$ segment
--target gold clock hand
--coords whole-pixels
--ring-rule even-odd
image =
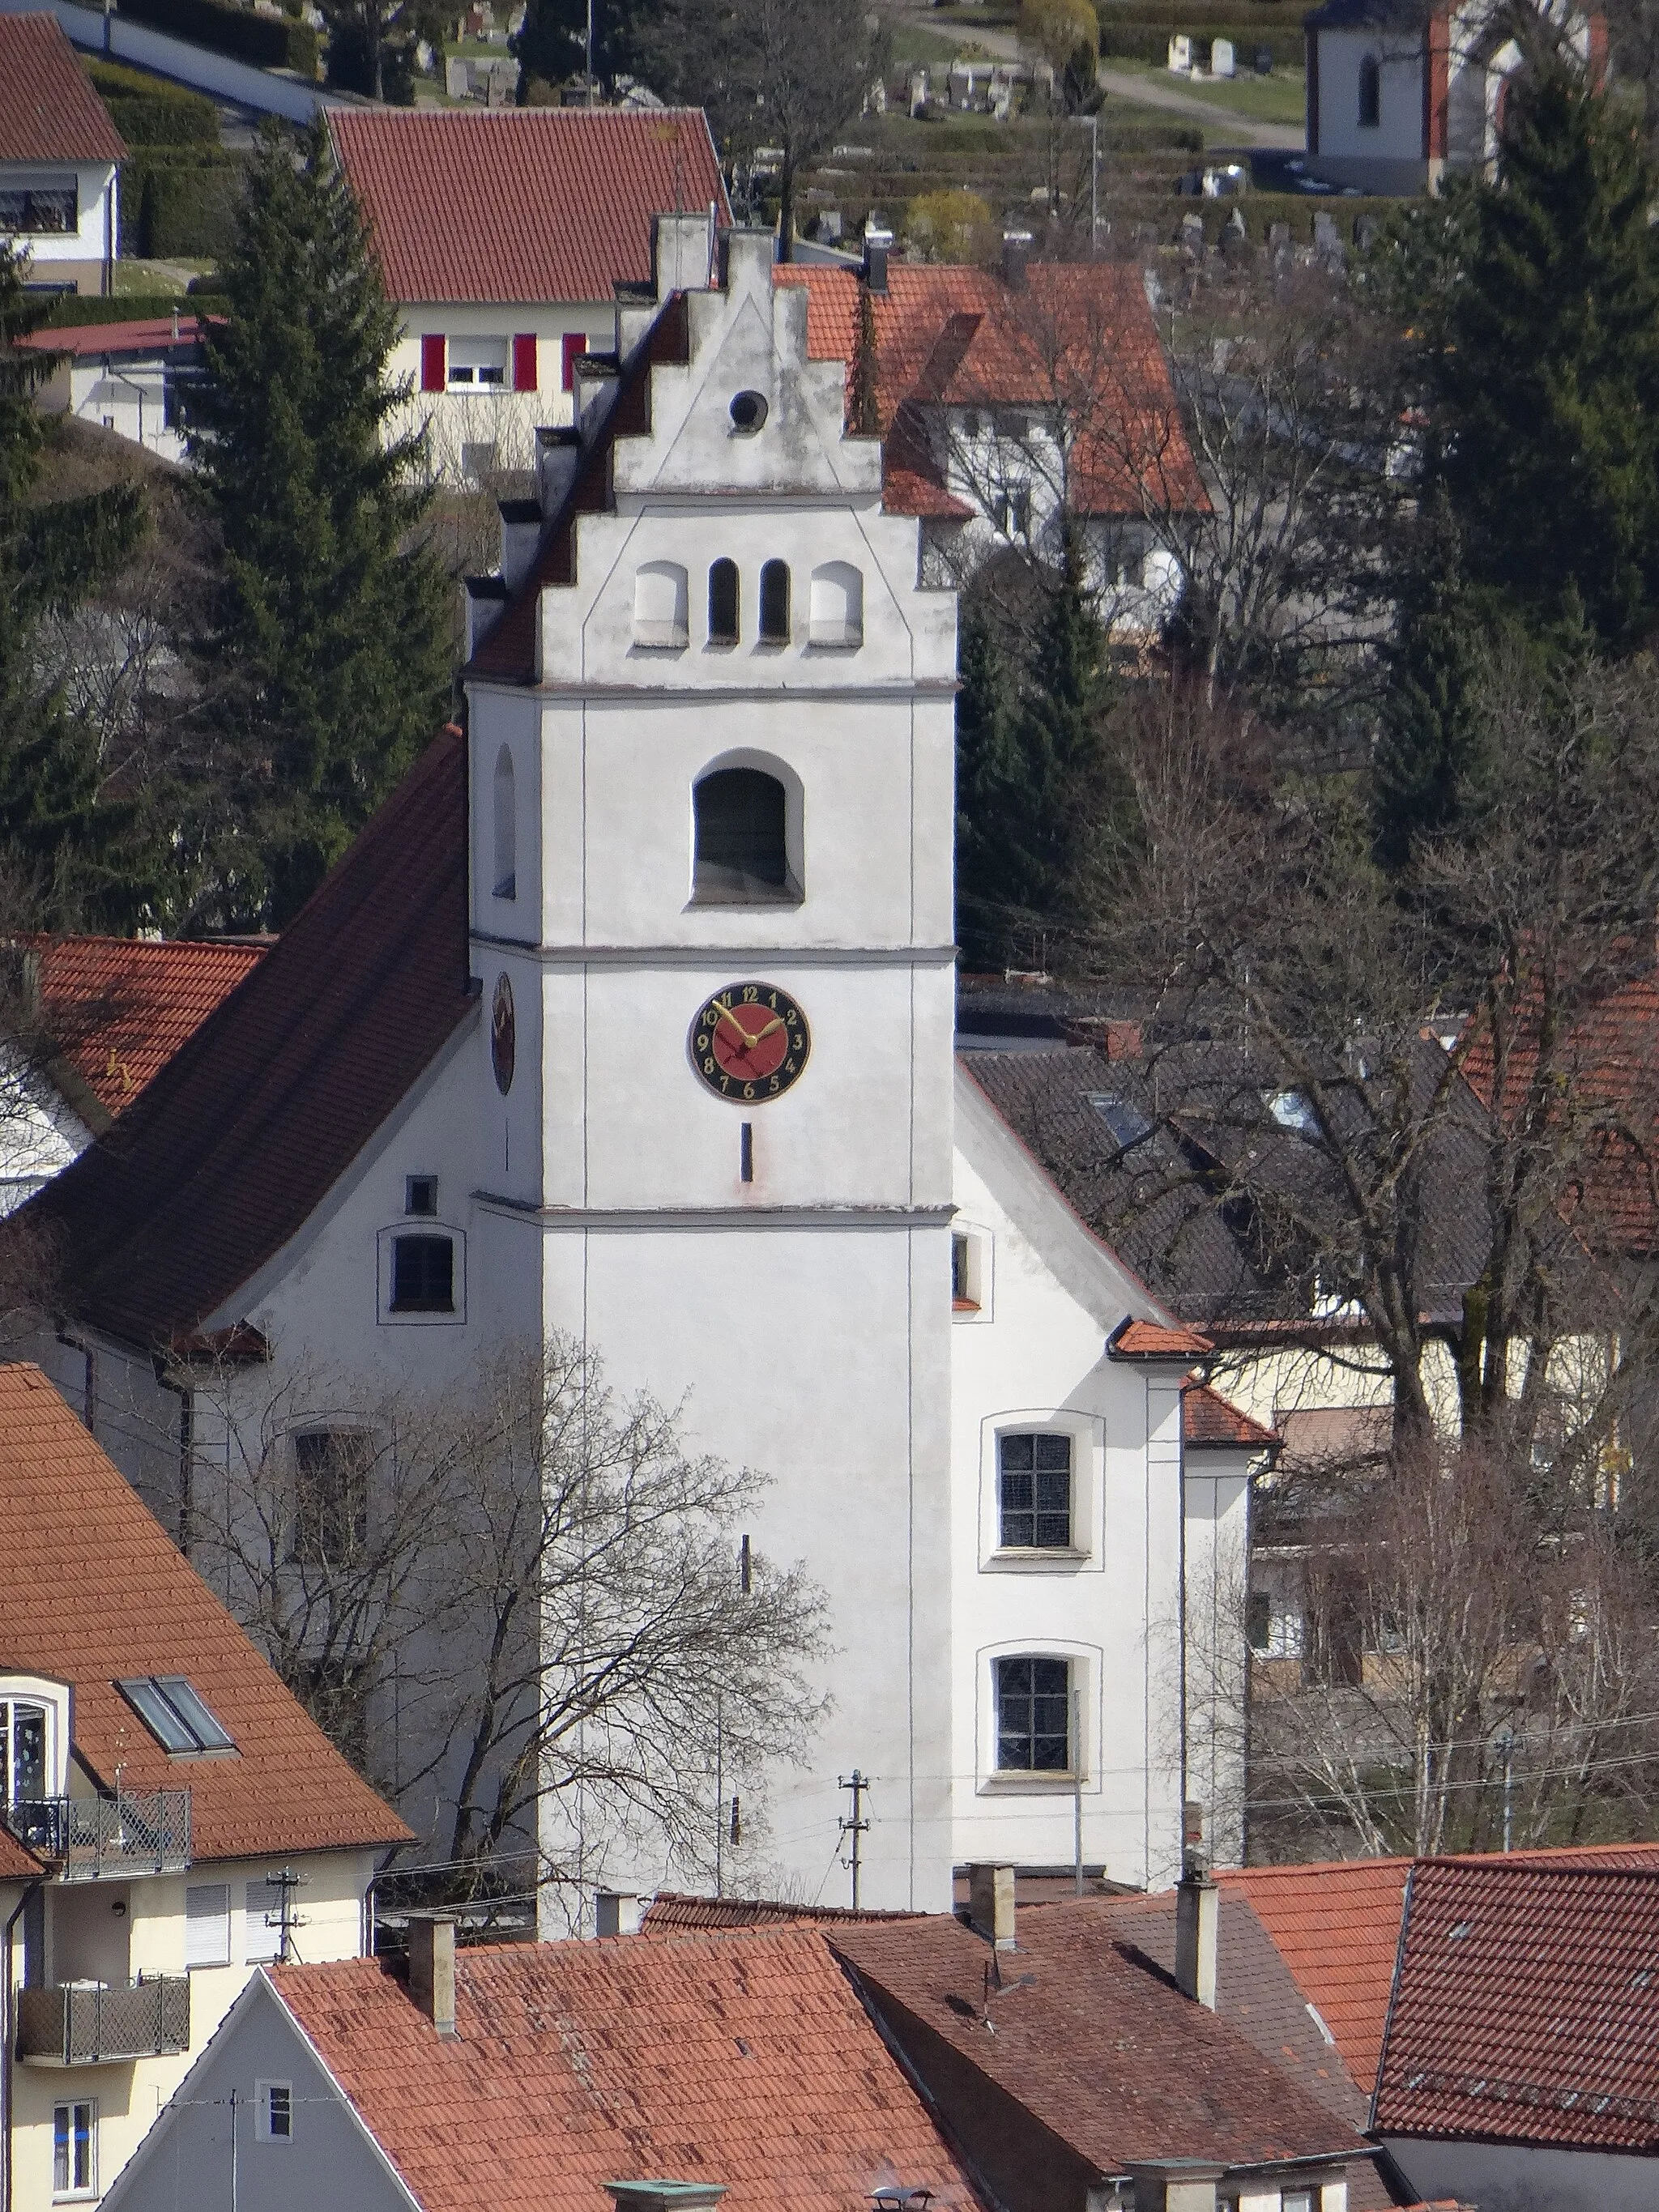
[[[742,1040],[745,1049],[750,1047],[756,1041],[738,1020],[732,1009],[722,1007],[715,1025],[718,1029],[720,1020],[729,1021]]]

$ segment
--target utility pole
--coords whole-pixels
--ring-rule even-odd
[[[850,1855],[844,1863],[850,1869],[852,1908],[856,1911],[860,1905],[861,1837],[869,1831],[871,1822],[862,1816],[863,1797],[871,1787],[869,1780],[855,1767],[850,1778],[839,1778],[838,1787],[851,1793],[852,1815],[841,1819],[840,1830],[842,1838],[851,1837]]]
[[[715,1893],[717,1899],[723,1896],[723,1845],[725,1822],[723,1765],[723,1738],[720,1695],[716,1693],[716,1746]]]
[[[304,1878],[296,1875],[290,1867],[284,1866],[281,1870],[268,1873],[264,1878],[267,1887],[277,1889],[280,1894],[275,1917],[268,1911],[264,1917],[265,1926],[276,1928],[279,1934],[278,1962],[295,1963],[297,1959],[293,1940],[295,1931],[304,1923],[294,1909],[295,1893],[302,1884]]]

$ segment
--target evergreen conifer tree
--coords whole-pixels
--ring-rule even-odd
[[[126,921],[119,880],[112,875],[112,846],[129,827],[118,807],[99,812],[102,764],[93,734],[77,724],[41,679],[36,642],[40,621],[48,611],[68,611],[137,542],[145,524],[143,496],[131,486],[54,501],[37,497],[46,434],[34,395],[52,373],[58,356],[17,343],[40,328],[50,309],[50,298],[25,291],[23,253],[0,240],[0,846],[44,879],[53,909],[73,912],[89,900],[99,919]]]
[[[1433,474],[1447,492],[1471,583],[1494,586],[1532,621],[1555,621],[1576,592],[1591,633],[1607,649],[1626,649],[1647,631],[1659,601],[1659,247],[1649,219],[1656,186],[1641,150],[1639,118],[1614,106],[1564,60],[1542,58],[1510,83],[1498,182],[1476,187],[1468,258],[1432,327],[1424,356],[1432,398]]]
[[[242,766],[236,882],[226,920],[281,925],[293,914],[444,719],[449,695],[450,624],[442,575],[418,535],[428,495],[420,481],[423,436],[396,426],[404,394],[385,374],[398,329],[349,189],[333,167],[321,121],[306,137],[297,161],[284,137],[268,132],[252,167],[222,281],[229,302],[227,325],[206,337],[204,379],[189,400],[188,434],[204,492],[222,532],[227,573],[216,622],[201,646],[205,693]]]

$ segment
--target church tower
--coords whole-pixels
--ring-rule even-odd
[[[831,1869],[852,1772],[865,1775],[862,1902],[940,1910],[951,1901],[949,1598],[954,595],[921,587],[917,522],[882,512],[880,444],[845,430],[845,332],[816,332],[811,357],[805,290],[774,283],[769,234],[714,231],[706,216],[660,217],[651,292],[619,298],[617,355],[584,365],[577,432],[544,434],[540,507],[505,511],[508,598],[470,662],[472,959],[489,1017],[478,1043],[480,1297],[500,1302],[499,1327],[569,1332],[600,1353],[614,1382],[684,1404],[690,1443],[772,1478],[751,1540],[777,1561],[801,1559],[830,1603],[830,1711],[805,1767],[769,1778],[769,1862],[802,1894],[844,1902],[846,1876]],[[586,1880],[661,1879],[661,1867],[589,1866]]]

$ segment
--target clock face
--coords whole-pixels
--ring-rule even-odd
[[[510,1091],[515,1068],[516,1051],[516,1024],[513,994],[509,977],[504,973],[499,976],[494,990],[491,1013],[491,1048],[492,1066],[497,1087],[504,1097]]]
[[[810,1032],[803,1012],[786,992],[763,982],[748,981],[726,987],[705,1001],[694,1019],[687,1042],[692,1066],[702,1082],[717,1095],[738,1103],[758,1103],[780,1096],[794,1084],[805,1070],[811,1048]]]

